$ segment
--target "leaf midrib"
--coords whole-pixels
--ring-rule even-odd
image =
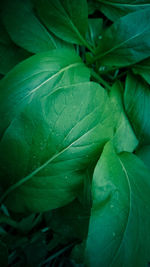
[[[32,177],[41,171],[49,164],[54,160],[57,158],[71,147],[82,138],[87,135],[90,131],[94,131],[92,130],[94,129],[100,124],[102,123],[100,121],[99,123],[95,125],[95,126],[90,129],[84,134],[78,138],[68,146],[58,153],[53,156],[49,159],[43,164],[39,167],[35,169],[35,170],[25,177],[17,182],[17,183],[9,187],[4,193],[0,199],[0,203],[2,203],[7,197],[10,193],[19,187],[23,184],[30,180]]]
[[[51,80],[56,77],[63,72],[71,68],[78,67],[76,66],[83,65],[83,63],[81,62],[79,63],[74,63],[67,66],[63,68],[54,74],[46,80],[36,87],[29,92],[30,93],[26,95],[25,98],[36,92],[38,89],[47,83]]]

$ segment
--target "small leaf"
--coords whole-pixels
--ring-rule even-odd
[[[28,51],[34,53],[47,51],[58,47],[64,46],[62,42],[55,37],[50,33],[47,30],[41,23],[36,16],[33,9],[34,8],[29,0],[16,0],[12,1],[10,0],[6,0],[4,3],[2,11],[2,15],[3,21],[9,34],[14,42]]]
[[[100,65],[117,66],[127,66],[136,63],[149,57],[150,55],[150,15],[149,17],[150,12],[150,8],[146,8],[148,9],[131,13],[117,20],[113,25],[108,28],[102,36],[101,42],[98,48],[97,48],[95,60],[100,60]]]

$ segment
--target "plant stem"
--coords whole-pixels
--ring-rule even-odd
[[[101,77],[100,78],[99,74],[97,74],[92,68],[91,70],[91,75],[102,85],[109,91],[111,90],[111,88],[107,82]]]

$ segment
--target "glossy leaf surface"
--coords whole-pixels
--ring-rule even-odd
[[[65,0],[36,0],[36,6],[39,17],[49,30],[51,31],[57,36],[63,40],[72,43],[74,43],[82,45],[86,44],[85,39],[85,35],[87,30],[88,24],[88,11],[87,4],[86,0],[71,0],[73,1]]]
[[[17,0],[13,1],[9,0],[6,0],[4,5],[3,6],[2,16],[4,24],[5,24],[6,28],[12,39],[16,44],[33,53],[42,52],[50,50],[59,47],[64,46],[64,43],[47,31],[47,30],[38,19],[35,14],[31,2],[28,0]]]
[[[84,177],[84,173],[79,172],[85,169],[89,163],[94,162],[99,155],[106,141],[110,139],[113,133],[113,129],[110,124],[108,100],[108,96],[102,87],[95,83],[84,81],[89,79],[88,72],[77,56],[64,58],[64,54],[60,56],[57,50],[52,52],[48,60],[50,71],[46,71],[46,77],[44,65],[40,64],[40,68],[42,75],[39,71],[39,65],[35,68],[36,61],[41,57],[45,65],[45,58],[43,54],[35,56],[20,65],[12,72],[4,78],[1,84],[2,100],[1,111],[3,115],[1,122],[3,133],[0,144],[1,158],[1,183],[6,191],[2,198],[6,200],[6,205],[12,209],[18,211],[23,211],[27,210],[36,211],[41,211],[59,207],[64,205],[73,200],[76,195]],[[71,60],[75,60],[80,62],[68,66]],[[7,83],[11,85],[6,93],[4,89]],[[31,71],[34,63],[34,72],[39,72],[36,77]],[[55,66],[53,61],[53,57],[56,52],[58,57],[55,56]],[[18,81],[17,74],[20,82],[23,76],[22,82],[15,86]],[[17,72],[16,78],[13,72]],[[8,176],[7,180],[3,178]],[[16,100],[18,104],[16,107]]]
[[[95,169],[94,173],[92,189],[93,200],[93,204],[86,247],[85,261],[87,266],[113,266],[146,266],[150,258],[150,236],[146,234],[149,232],[150,216],[150,212],[149,208],[150,202],[149,194],[150,186],[150,170],[145,166],[143,162],[134,155],[126,152],[119,155],[116,154],[111,144],[108,143],[105,147],[102,155]]]
[[[2,115],[0,119],[0,136],[5,129],[11,122],[16,114],[36,95],[40,96],[45,95],[45,92],[51,92],[55,87],[59,87],[64,85],[73,84],[89,80],[89,71],[82,62],[80,58],[73,51],[65,49],[55,50],[48,52],[39,54],[32,57],[22,63],[15,68],[1,81],[0,86],[0,111]]]
[[[150,11],[150,7],[145,10],[138,11],[127,15],[119,19],[106,30],[102,37],[101,43],[96,51],[97,55],[94,60],[100,59],[100,63],[104,65],[113,66],[127,66],[138,62],[149,57],[150,55],[150,15],[149,17]]]

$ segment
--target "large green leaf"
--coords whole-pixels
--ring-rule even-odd
[[[87,167],[89,163],[94,162],[97,158],[104,144],[112,136],[112,130],[108,124],[107,93],[97,84],[88,82],[75,85],[57,87],[54,91],[45,93],[42,97],[33,97],[18,116],[16,116],[7,129],[4,134],[0,144],[0,155],[1,183],[6,191],[2,199],[7,197],[5,204],[8,207],[16,211],[24,211],[28,210],[35,211],[41,211],[59,207],[64,205],[72,200],[77,195],[80,185],[84,178],[84,173],[79,172]]]
[[[106,141],[111,138],[113,130],[110,122],[109,100],[107,93],[102,87],[95,83],[84,81],[89,79],[88,72],[77,56],[69,51],[61,50],[61,56],[58,50],[48,53],[34,56],[19,66],[5,77],[1,83],[1,128],[3,132],[0,144],[0,155],[1,183],[5,192],[1,200],[7,199],[5,204],[10,208],[16,211],[41,211],[59,207],[71,201],[76,197],[85,175],[83,171],[88,165],[96,160],[100,153]]]
[[[93,195],[93,204],[90,221],[86,247],[85,260],[87,266],[93,266],[97,267],[102,266],[109,266],[113,267],[124,266],[146,266],[150,258],[150,199],[149,195],[150,189],[150,170],[135,155],[125,152],[120,155],[116,154],[111,143],[108,143],[105,147],[101,157],[95,169],[94,173],[92,189]]]
[[[149,59],[144,60],[137,64],[133,66],[133,72],[136,74],[138,74],[142,76],[149,85],[150,83],[150,58],[147,58]]]
[[[144,9],[146,9],[150,7],[150,1],[148,0],[98,0],[98,1],[100,4],[100,9],[110,20],[114,21],[118,19],[118,18],[126,15],[129,13],[137,11]]]
[[[131,152],[135,149],[138,144],[138,141],[135,135],[128,119],[125,113],[124,109],[122,96],[123,94],[123,90],[122,85],[120,82],[116,82],[113,86],[109,94],[110,100],[111,106],[112,104],[111,111],[113,115],[114,125],[115,127],[113,141],[116,151],[119,153],[123,151]]]
[[[63,42],[59,40],[47,31],[47,29],[43,26],[34,13],[33,7],[30,1],[31,0],[16,0],[12,1],[10,0],[6,0],[3,5],[2,15],[3,21],[9,34],[14,42],[18,45],[29,51],[34,53],[46,51],[52,49],[59,47],[64,46]]]
[[[146,8],[148,9],[131,13],[119,19],[111,26],[106,30],[102,37],[102,39],[98,49],[96,53],[95,60],[99,59],[101,64],[111,66],[127,66],[138,62],[150,56],[150,15],[149,17],[150,12],[150,8]]]
[[[149,85],[145,82],[144,82],[137,76],[131,75],[129,74],[126,81],[125,91],[124,95],[124,99],[125,109],[136,135],[138,138],[141,144],[150,144],[150,94]]]
[[[4,26],[0,19],[0,73],[4,75],[5,74],[15,66],[16,64],[30,56],[30,54],[24,50],[16,46],[11,40]]]
[[[43,96],[48,93],[55,89],[55,86],[59,87],[65,85],[77,83],[89,80],[89,70],[85,66],[78,55],[73,51],[64,49],[59,49],[57,50],[51,50],[53,51],[38,54],[28,59],[17,66],[0,82],[0,115],[1,113],[0,122],[0,136],[5,129],[11,122],[16,114],[32,99],[35,94]]]
[[[35,0],[38,13],[39,16],[42,21],[47,27],[47,28],[60,38],[65,41],[82,45],[87,45],[85,40],[85,36],[88,26],[88,11],[87,4],[86,0],[71,0],[73,1],[65,0]]]

